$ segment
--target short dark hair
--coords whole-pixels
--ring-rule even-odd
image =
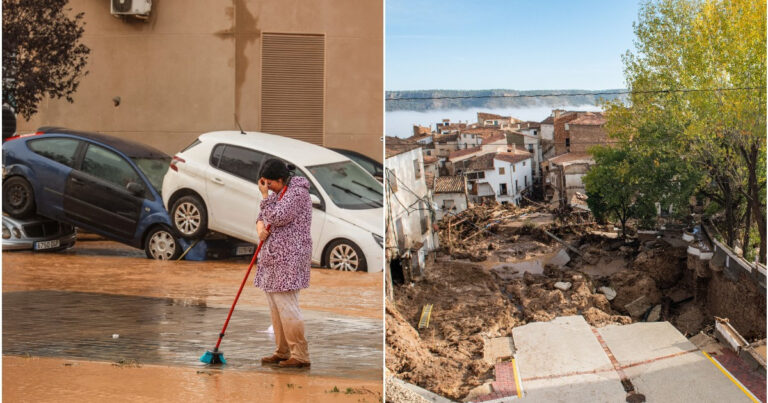
[[[295,168],[293,165],[284,163],[283,161],[273,158],[266,160],[260,172],[260,177],[262,177],[271,180],[275,180],[282,179],[285,181],[287,181],[291,175],[291,173]]]

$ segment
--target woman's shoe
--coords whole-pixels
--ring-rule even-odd
[[[277,364],[281,367],[292,368],[299,368],[310,367],[310,363],[309,362],[305,362],[299,361],[293,358],[289,358],[289,359],[281,361]]]

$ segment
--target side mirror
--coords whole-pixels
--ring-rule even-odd
[[[144,187],[141,185],[135,182],[130,182],[126,185],[126,189],[133,195],[138,197],[144,195]]]
[[[314,194],[310,194],[310,198],[312,203],[313,208],[317,208],[321,210],[323,210],[323,206],[322,202],[318,196]]]

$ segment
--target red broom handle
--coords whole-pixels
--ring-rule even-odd
[[[219,335],[217,343],[214,349],[214,352],[218,351],[221,342],[235,307],[237,303],[245,284],[248,277],[250,273],[265,240],[261,240],[255,252],[249,265],[246,273],[241,284],[237,294],[229,311],[227,318]],[[283,188],[279,195],[278,200],[281,200],[284,194],[287,189],[288,185],[286,184]],[[268,232],[271,227],[270,223],[266,228]]]

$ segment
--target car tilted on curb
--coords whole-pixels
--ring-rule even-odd
[[[254,132],[221,131],[202,134],[195,142],[174,156],[163,183],[163,200],[170,214],[175,229],[185,238],[200,238],[210,230],[256,244],[258,240],[256,225],[261,197],[257,184],[262,163],[270,158],[276,158],[296,166],[295,174],[306,177],[310,183],[310,193],[313,201],[312,230],[313,247],[312,258],[313,263],[339,270],[355,271],[360,270],[381,271],[383,267],[382,235],[383,193],[382,185],[361,167],[342,155],[319,146],[286,137]]]
[[[2,209],[13,218],[26,218],[36,214],[57,221],[77,226],[122,243],[145,250],[147,257],[157,259],[174,259],[180,255],[182,248],[172,229],[169,216],[163,205],[159,191],[171,157],[151,147],[123,139],[98,133],[82,132],[59,128],[41,128],[36,134],[9,138],[2,147],[4,173],[2,191]]]

